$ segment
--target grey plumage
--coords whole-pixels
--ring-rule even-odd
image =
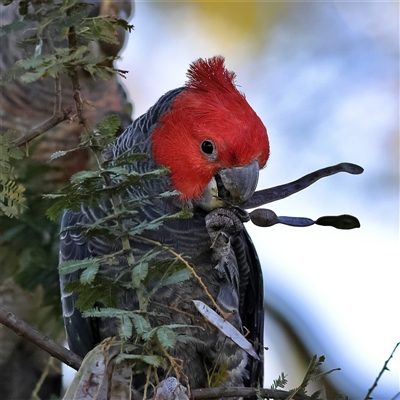
[[[223,311],[230,313],[228,319],[238,330],[243,331],[243,325],[250,331],[248,337],[262,358],[263,314],[263,300],[261,270],[257,256],[250,239],[239,218],[230,210],[221,216],[218,211],[209,213],[192,203],[193,216],[188,219],[167,220],[160,229],[142,232],[142,236],[162,243],[172,248],[178,253],[188,257],[189,261]],[[227,366],[228,376],[224,384],[231,386],[256,386],[262,384],[263,368],[261,362],[250,359],[244,351],[199,317],[191,301],[197,299],[209,304],[210,300],[195,278],[159,290],[155,293],[150,309],[165,316],[158,319],[157,323],[164,324],[178,323],[192,325],[202,325],[204,331],[189,331],[204,343],[177,343],[171,355],[183,360],[183,372],[188,378],[192,388],[207,387],[209,374],[212,369],[222,365]],[[79,212],[65,211],[63,218],[60,251],[60,262],[76,260],[108,254],[120,248],[119,244],[100,237],[84,238],[78,226],[89,224],[109,213],[111,205],[107,200],[95,209],[83,205]],[[179,88],[167,93],[145,114],[136,120],[116,141],[106,153],[106,158],[111,159],[125,152],[143,152],[149,155],[148,160],[135,162],[130,168],[143,172],[158,167],[151,154],[151,134],[158,125],[161,115],[168,112],[172,102],[186,88]],[[69,343],[72,350],[83,356],[100,340],[119,333],[114,319],[84,319],[79,311],[75,308],[76,294],[64,292],[62,296],[65,321]],[[174,197],[152,199],[142,207],[132,224],[139,224],[145,220],[153,220],[167,213],[176,213],[183,205]],[[161,193],[171,189],[170,177],[166,176],[157,180],[145,181],[142,187],[130,187],[121,198],[132,199],[136,196]],[[225,231],[229,241],[223,255],[218,252],[224,245],[212,248],[212,235],[225,226],[225,219],[232,221],[237,228]],[[137,301],[133,290],[119,294],[119,309],[137,310]],[[116,266],[100,266],[100,273],[112,279],[127,265],[122,258]],[[132,236],[130,242],[137,260],[152,247]],[[139,391],[146,380],[144,376],[134,376],[132,386]],[[76,273],[61,276],[61,288],[80,275]],[[178,307],[183,313],[173,312],[169,307]],[[167,257],[165,253],[158,258]]]

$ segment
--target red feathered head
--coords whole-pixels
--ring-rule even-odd
[[[152,138],[153,155],[156,162],[170,168],[173,188],[180,191],[182,199],[197,199],[214,175],[223,169],[248,165],[256,160],[260,168],[264,167],[269,156],[269,143],[266,129],[261,120],[247,102],[245,96],[239,92],[235,84],[235,73],[227,70],[224,65],[224,58],[219,55],[210,59],[200,59],[190,65],[187,75],[189,79],[183,91],[173,100],[170,110],[161,116],[158,127],[153,131]]]

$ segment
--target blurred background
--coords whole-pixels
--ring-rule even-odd
[[[399,292],[399,4],[395,2],[287,2],[283,1],[267,2],[186,2],[135,2],[134,27],[118,67],[129,70],[128,78],[124,83],[135,108],[134,117],[140,116],[166,91],[184,84],[189,63],[197,59],[220,54],[225,56],[227,68],[237,73],[237,83],[267,127],[271,144],[271,157],[260,179],[259,188],[266,188],[291,181],[319,168],[345,161],[361,165],[366,171],[360,176],[341,174],[326,178],[300,193],[269,206],[279,215],[305,216],[315,219],[323,215],[353,214],[361,220],[361,229],[341,231],[325,227],[293,228],[282,226],[263,228],[248,226],[263,266],[266,308],[266,388],[283,372],[288,375],[288,388],[299,385],[312,354],[325,355],[324,370],[341,366],[341,371],[330,374],[332,388],[327,387],[327,393],[343,392],[353,399],[363,399],[400,338]],[[373,399],[386,400],[394,398],[399,391],[399,349],[373,393]]]

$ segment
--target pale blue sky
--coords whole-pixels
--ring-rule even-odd
[[[345,161],[357,163],[366,169],[361,177],[343,174],[328,178],[303,192],[270,206],[278,214],[310,217],[315,219],[322,215],[350,213],[361,220],[362,229],[345,232],[323,227],[295,228],[276,226],[269,228],[249,227],[263,265],[267,301],[276,307],[294,323],[299,322],[298,331],[312,353],[326,354],[328,368],[341,366],[343,371],[334,374],[335,382],[355,400],[365,395],[394,346],[400,340],[399,317],[399,215],[398,156],[399,108],[398,3],[338,2],[298,2],[275,26],[267,41],[255,52],[251,42],[220,40],[204,27],[204,21],[187,5],[158,8],[157,3],[137,2],[135,15],[132,22],[135,26],[119,66],[130,71],[126,83],[131,98],[135,105],[135,118],[146,111],[163,93],[185,83],[188,64],[198,58],[221,54],[227,56],[226,66],[237,73],[237,83],[267,127],[271,143],[271,158],[261,176],[259,187],[263,188],[287,182],[319,168]],[[282,372],[290,370],[279,339],[273,335],[274,328],[266,326],[267,364],[267,385]],[[389,399],[399,392],[399,366],[400,354],[396,354],[373,396],[375,400]]]

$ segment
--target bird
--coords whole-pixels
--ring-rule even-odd
[[[121,156],[137,153],[146,155],[145,159],[134,161],[126,167],[129,171],[145,173],[165,166],[169,172],[165,175],[128,188],[118,196],[121,204],[143,197],[147,198],[135,215],[126,218],[126,223],[133,227],[184,210],[190,210],[190,217],[183,219],[166,219],[158,229],[145,230],[139,235],[131,234],[129,240],[134,258],[140,259],[157,243],[187,258],[188,262],[207,289],[208,293],[194,276],[183,282],[156,289],[149,303],[149,311],[166,317],[160,317],[159,324],[201,325],[205,328],[190,332],[197,340],[193,342],[177,343],[171,351],[172,357],[182,361],[181,372],[192,389],[209,386],[211,371],[224,370],[223,378],[219,385],[252,387],[263,386],[263,291],[261,266],[255,248],[244,226],[247,216],[240,207],[255,193],[260,169],[265,167],[271,151],[266,127],[236,85],[236,74],[226,68],[224,56],[199,59],[190,64],[185,85],[167,92],[144,114],[135,120],[104,152],[105,161],[109,163]],[[112,205],[108,199],[95,206],[82,203],[78,209],[64,210],[61,224],[59,265],[69,261],[103,257],[121,249],[121,242],[101,235],[85,235],[83,228],[112,214]],[[78,294],[67,286],[80,278],[80,271],[60,275],[64,321],[70,349],[83,357],[100,342],[108,337],[118,336],[120,327],[114,318],[85,317],[76,305]],[[225,319],[247,338],[253,346],[259,357],[253,358],[214,327],[203,321],[193,305],[193,300],[199,300],[222,313]],[[118,261],[109,264],[100,262],[99,275],[113,282],[128,266],[125,257],[118,257]],[[118,289],[118,309],[135,311],[138,307],[138,299],[133,289]],[[146,377],[144,373],[132,375],[134,398],[142,398]],[[159,379],[167,378],[168,371],[157,371]],[[160,195],[169,191],[169,197]],[[103,304],[95,303],[101,310]],[[135,329],[131,339],[135,341]]]

